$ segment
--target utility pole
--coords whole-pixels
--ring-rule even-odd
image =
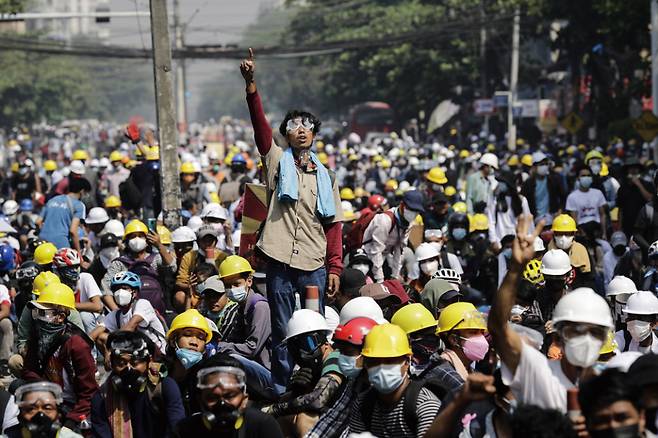
[[[651,97],[653,101],[653,114],[658,116],[658,0],[651,0]],[[654,161],[658,161],[658,138],[653,138],[653,157]]]
[[[516,128],[513,117],[513,108],[517,100],[517,94],[519,59],[520,29],[520,8],[517,6],[515,10],[513,22],[512,52],[511,57],[510,90],[508,105],[508,124],[508,148],[510,151],[514,151],[516,147]]]
[[[187,119],[186,94],[186,71],[185,58],[182,57],[177,60],[176,67],[176,95],[178,131],[180,135],[184,135],[187,131]],[[181,50],[184,46],[184,29],[180,22],[180,0],[173,0],[174,15],[173,16],[174,22],[175,44],[176,49]]]
[[[167,16],[167,0],[150,0],[152,48],[156,105],[157,126],[160,151],[161,192],[164,223],[171,231],[180,225],[180,211],[181,207],[177,149],[178,142],[174,109],[174,102],[172,76],[172,59]]]

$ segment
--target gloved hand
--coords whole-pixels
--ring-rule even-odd
[[[314,374],[312,369],[304,367],[305,368],[300,368],[291,376],[290,381],[290,385],[291,389],[295,392],[302,393],[308,393],[313,389],[315,382]]]

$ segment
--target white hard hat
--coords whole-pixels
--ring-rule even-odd
[[[440,255],[439,251],[436,246],[429,243],[423,242],[417,248],[415,252],[415,256],[417,261],[419,262],[437,257]]]
[[[372,297],[366,296],[360,296],[348,301],[343,307],[340,312],[340,324],[344,324],[357,317],[367,317],[374,320],[379,324],[385,323],[388,321],[384,318],[382,309]]]
[[[341,202],[341,208],[343,212],[354,212],[354,209],[352,205],[349,201],[345,200],[344,200],[342,201]]]
[[[200,215],[201,219],[208,218],[215,218],[223,220],[228,220],[228,215],[225,208],[223,208],[220,204],[216,203],[208,203],[203,209]]]
[[[110,219],[105,209],[101,207],[93,207],[87,215],[85,219],[85,223],[90,224],[97,224],[106,222]]]
[[[124,235],[124,227],[122,223],[118,220],[112,219],[107,222],[99,235],[102,235],[108,233],[113,234],[118,237],[122,239]]]
[[[70,163],[69,168],[70,172],[76,174],[81,175],[85,174],[85,167],[81,160],[74,160]]]
[[[302,334],[320,331],[330,332],[330,329],[325,318],[318,312],[308,309],[301,309],[294,312],[287,325],[287,335],[284,341],[296,336]]]
[[[643,355],[643,353],[636,351],[626,351],[617,354],[608,361],[605,365],[605,369],[618,369],[621,371],[626,373],[630,367],[637,359]]]
[[[402,181],[401,181],[398,187],[399,190],[403,192],[410,190],[411,186],[409,182],[405,180],[404,180]]]
[[[330,341],[336,328],[339,324],[339,319],[340,321],[339,315],[336,310],[329,306],[325,306],[325,319],[331,333],[328,337]]]
[[[331,144],[327,144],[324,149],[325,153],[326,153],[329,155],[333,154],[335,151],[335,147]]]
[[[240,247],[241,237],[241,228],[238,228],[234,230],[232,234],[232,239],[233,245],[235,248],[239,248]]]
[[[109,158],[105,157],[102,157],[99,161],[99,167],[104,168],[106,168],[110,166],[110,163]]]
[[[196,234],[196,230],[197,230],[203,225],[203,221],[200,217],[195,215],[195,216],[190,217],[190,218],[187,223],[187,226],[193,230]]]
[[[616,296],[622,294],[633,294],[637,292],[637,288],[634,282],[629,278],[624,276],[616,275],[609,283],[606,288],[606,296]]]
[[[94,158],[95,159],[92,159],[90,163],[90,167],[95,168],[101,167],[98,159]]]
[[[647,254],[649,258],[653,258],[657,256],[658,254],[658,241],[654,241],[649,247],[648,250],[648,254]]]
[[[621,312],[640,315],[654,315],[658,314],[658,299],[651,291],[638,291],[629,297],[626,305]]]
[[[186,226],[182,226],[175,229],[171,235],[172,243],[177,243],[194,242],[196,239],[196,235],[194,231],[190,227]]]
[[[19,206],[17,202],[13,200],[9,200],[5,201],[2,207],[2,213],[7,216],[15,214],[18,212]]]
[[[492,153],[486,153],[484,154],[483,154],[479,161],[479,163],[493,167],[494,169],[498,169],[498,157]]]
[[[560,249],[552,249],[545,253],[542,259],[541,273],[545,275],[556,275],[554,276],[564,275],[569,272],[572,268],[569,256],[566,252]]]
[[[561,322],[587,323],[606,327],[610,329],[614,329],[614,324],[609,307],[605,300],[590,288],[581,287],[569,292],[560,299],[554,309],[552,322],[554,326]]]
[[[412,155],[409,159],[408,163],[410,167],[414,167],[419,165],[420,163],[419,159],[417,157],[413,156]]]
[[[534,241],[534,251],[536,252],[545,251],[545,248],[546,250],[543,240],[542,241],[541,237],[537,236]]]

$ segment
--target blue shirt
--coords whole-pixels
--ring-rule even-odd
[[[547,186],[548,178],[542,179],[536,179],[535,192],[535,201],[537,217],[541,217],[541,216],[549,213],[549,195]]]
[[[58,195],[49,200],[44,209],[43,214],[43,225],[39,237],[44,240],[51,242],[58,248],[70,247],[70,227],[74,217],[84,221],[86,214],[85,207],[82,202],[67,195]]]

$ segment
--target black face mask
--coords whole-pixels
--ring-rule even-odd
[[[55,438],[60,428],[59,422],[53,422],[44,412],[39,412],[28,421],[18,418],[23,426],[30,434],[30,438]]]
[[[556,293],[561,291],[564,290],[566,282],[565,279],[546,279],[545,284],[545,289],[549,292],[551,292]]]
[[[18,288],[21,293],[31,293],[33,285],[33,279],[28,278],[26,279],[22,279],[17,281]]]
[[[203,412],[203,422],[208,430],[224,430],[235,427],[236,422],[240,416],[238,408],[226,402],[223,399],[216,403],[210,411]]]
[[[131,368],[124,368],[119,374],[115,374],[111,377],[111,381],[115,389],[116,390],[130,397],[136,396],[144,390],[147,379],[143,374],[136,370]]]
[[[626,251],[626,247],[622,245],[618,245],[613,248],[613,252],[617,257],[621,257],[625,252]]]
[[[417,363],[422,364],[427,363],[432,355],[438,350],[439,344],[439,339],[434,336],[426,336],[412,341],[411,346],[414,359]]]
[[[638,438],[641,436],[639,432],[639,424],[630,425],[614,428],[609,428],[601,430],[588,432],[592,438]]]

